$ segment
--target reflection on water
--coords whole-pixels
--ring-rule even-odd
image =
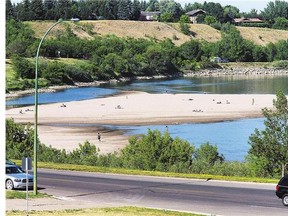
[[[161,93],[165,92],[174,93],[203,93],[226,94],[276,94],[277,90],[282,90],[286,94],[288,94],[288,76],[274,76],[268,75],[264,76],[258,75],[256,76],[235,76],[213,77],[200,77],[186,78],[176,79],[166,80],[168,79],[161,80],[157,80],[135,81],[127,83],[118,84],[113,86],[108,86],[106,87],[115,88],[120,90],[137,91],[141,91],[153,93]]]
[[[97,87],[85,87],[81,88],[72,88],[59,91],[55,92],[43,93],[39,93],[38,99],[38,103],[40,104],[44,104],[62,102],[76,101],[92,99],[96,98],[103,97],[118,93],[118,90],[114,89],[101,88]],[[6,106],[25,106],[34,104],[34,95],[28,95],[26,96],[25,96],[6,101]]]
[[[112,94],[116,94],[120,91],[140,91],[152,93],[162,93],[166,92],[171,93],[201,93],[228,94],[276,94],[277,90],[281,90],[286,94],[288,94],[288,76],[262,76],[258,75],[257,78],[252,79],[251,76],[236,76],[214,77],[200,77],[188,78],[153,80],[145,80],[121,83],[114,85],[109,85],[105,84],[100,87],[85,87],[68,89],[52,93],[39,93],[39,104],[85,100],[100,97],[104,97]],[[34,104],[34,95],[30,95],[6,101],[6,106],[21,105],[29,105]]]

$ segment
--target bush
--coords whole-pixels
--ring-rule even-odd
[[[283,60],[279,61],[273,62],[273,67],[280,69],[288,69],[288,60]]]
[[[17,75],[17,77],[24,79],[26,78],[31,79],[35,78],[35,75],[34,70],[35,72],[34,64],[30,63],[31,62],[23,57],[17,56],[19,55],[14,55],[12,58],[12,62],[13,68]]]
[[[184,22],[180,22],[180,30],[183,34],[188,35],[190,35],[191,34],[190,29],[190,28],[189,24],[188,24]]]
[[[220,31],[222,27],[222,24],[219,22],[214,22],[216,23],[211,23],[210,25],[211,27]]]

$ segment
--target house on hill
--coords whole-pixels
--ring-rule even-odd
[[[196,9],[198,10],[193,10],[186,13],[187,16],[189,16],[191,23],[196,24],[197,22],[197,18],[199,15],[206,14],[206,11],[205,11],[201,9]]]
[[[159,20],[160,14],[161,14],[160,11],[154,11],[150,12],[142,11],[141,12],[139,20],[142,21],[155,21]]]

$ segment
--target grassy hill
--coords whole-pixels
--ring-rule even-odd
[[[210,42],[214,42],[221,39],[221,32],[205,24],[190,24],[190,30],[194,33],[193,36],[187,36],[180,32],[178,23],[145,22],[144,21],[102,20],[100,21],[81,21],[77,23],[68,22],[64,22],[60,25],[56,26],[49,34],[49,38],[66,32],[66,28],[70,26],[74,34],[82,38],[91,39],[96,35],[100,35],[114,34],[119,37],[123,37],[144,38],[149,39],[162,40],[169,37],[177,46],[193,38]],[[244,38],[258,45],[265,45],[272,41],[274,43],[280,40],[288,40],[288,31],[264,28],[248,27],[237,27]],[[35,32],[35,36],[39,38],[44,34],[47,29],[51,26],[52,22],[40,21],[35,21],[31,22],[27,22]]]

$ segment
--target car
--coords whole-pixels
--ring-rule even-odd
[[[15,163],[6,158],[6,165],[15,165]]]
[[[288,207],[288,175],[287,175],[283,177],[282,177],[276,186],[276,196],[281,199],[282,199],[282,202],[284,206]]]
[[[6,164],[6,171],[5,184],[5,188],[9,190],[18,189],[22,189],[26,188],[26,174],[20,167],[16,165],[12,165]],[[28,179],[28,188],[33,188],[33,175],[29,174],[27,175]]]

